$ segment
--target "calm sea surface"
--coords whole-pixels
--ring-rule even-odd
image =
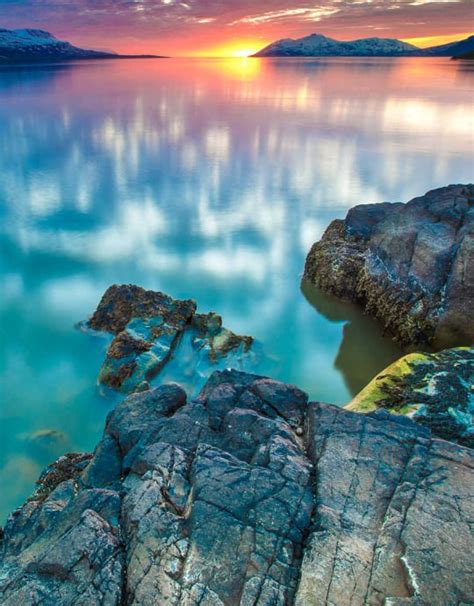
[[[343,404],[380,369],[399,356],[400,350],[354,307],[335,302],[299,285],[306,253],[332,219],[342,217],[355,203],[407,200],[432,188],[473,179],[473,64],[437,59],[391,59],[249,60],[181,60],[101,62],[0,70],[0,189],[1,297],[0,520],[29,494],[42,467],[65,451],[93,449],[102,431],[104,419],[115,400],[98,392],[95,381],[108,340],[77,332],[73,325],[91,314],[104,290],[112,283],[134,283],[179,297],[195,298],[201,311],[217,310],[229,329],[256,337],[263,352],[255,370],[300,385],[314,398]],[[182,380],[182,370],[171,367],[164,378]]]

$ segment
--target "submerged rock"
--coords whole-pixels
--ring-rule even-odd
[[[378,375],[348,404],[347,409],[362,412],[371,412],[382,407],[392,413],[407,415],[416,421],[430,428],[434,435],[474,448],[474,348],[462,347],[447,350],[433,354],[414,353],[403,357]]]
[[[247,352],[253,342],[252,338],[237,335],[222,327],[222,318],[215,313],[203,314],[196,314],[196,303],[191,300],[180,301],[160,292],[148,291],[140,287],[131,285],[114,285],[107,290],[93,315],[88,322],[88,327],[98,331],[110,332],[115,336],[109,348],[99,376],[99,382],[113,389],[128,393],[149,388],[148,381],[156,376],[168,362],[177,344],[185,332],[190,332],[194,349],[198,352],[206,352],[211,363],[233,351]]]
[[[22,434],[20,437],[29,443],[46,448],[57,447],[55,446],[63,444],[67,441],[67,437],[65,433],[59,430],[53,429],[40,429],[30,433]]]
[[[474,211],[474,185],[451,185],[428,193],[407,203],[361,205],[350,210],[345,220],[335,220],[327,229],[321,241],[313,246],[306,260],[304,278],[330,294],[362,304],[367,312],[376,318],[403,344],[431,343],[437,347],[448,347],[458,345],[471,345],[474,341]]]
[[[403,604],[445,606],[470,602],[474,593],[473,536],[471,527],[474,453],[468,448],[430,438],[429,430],[403,417],[392,416],[383,411],[362,415],[319,403],[308,403],[306,395],[295,387],[236,371],[215,372],[195,401],[188,401],[185,391],[174,383],[128,396],[109,416],[104,434],[91,460],[61,463],[63,476],[9,517],[1,545],[0,574],[0,604],[111,605],[233,606],[238,605],[323,605]]]

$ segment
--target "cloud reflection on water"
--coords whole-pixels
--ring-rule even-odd
[[[1,413],[4,472],[11,475],[11,457],[29,456],[14,436],[49,425],[66,432],[74,449],[90,448],[95,443],[106,408],[93,386],[102,354],[102,345],[73,331],[74,322],[87,316],[111,282],[134,282],[178,296],[196,298],[202,309],[217,309],[231,329],[256,336],[263,344],[278,378],[299,384],[314,397],[340,403],[400,352],[353,310],[333,319],[311,307],[298,289],[306,252],[330,222],[356,203],[408,199],[436,186],[472,179],[471,72],[446,60],[249,60],[203,61],[114,62],[0,71],[0,180],[2,271],[8,294],[0,303],[5,344],[0,377],[7,399]],[[25,482],[7,507],[30,489]]]

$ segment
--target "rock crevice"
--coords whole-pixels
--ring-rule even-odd
[[[197,398],[190,401],[181,387],[171,384],[128,396],[109,416],[102,439],[92,457],[72,455],[43,476],[36,494],[9,518],[1,545],[0,576],[0,605],[32,604],[135,605],[167,604],[179,606],[318,605],[408,604],[446,606],[469,602],[474,594],[472,517],[473,451],[458,445],[431,438],[429,430],[405,418],[393,416],[383,411],[362,415],[308,400],[301,390],[263,377],[232,371],[214,372]]]

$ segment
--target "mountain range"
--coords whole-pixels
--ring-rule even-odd
[[[36,29],[18,29],[14,30],[0,29],[0,64],[42,62],[51,62],[90,59],[144,58],[158,58],[152,55],[119,55],[112,52],[98,51],[79,48],[65,41],[59,40],[51,33]]]
[[[339,41],[320,34],[313,34],[299,39],[282,39],[267,46],[255,54],[254,57],[300,57],[333,56],[385,57],[398,56],[448,56],[458,58],[468,58],[474,51],[474,35],[458,42],[422,49],[397,39],[379,38],[368,38],[349,41]],[[120,55],[110,51],[104,51],[83,49],[58,39],[51,33],[37,29],[0,29],[0,64],[21,63],[53,62],[88,59],[153,58],[163,58],[155,55]]]
[[[349,41],[339,41],[320,34],[313,34],[299,39],[283,39],[270,44],[255,54],[254,57],[290,57],[339,56],[450,56],[456,56],[470,52],[474,50],[474,35],[463,40],[444,45],[421,49],[413,45],[396,39],[374,38],[368,38]]]

